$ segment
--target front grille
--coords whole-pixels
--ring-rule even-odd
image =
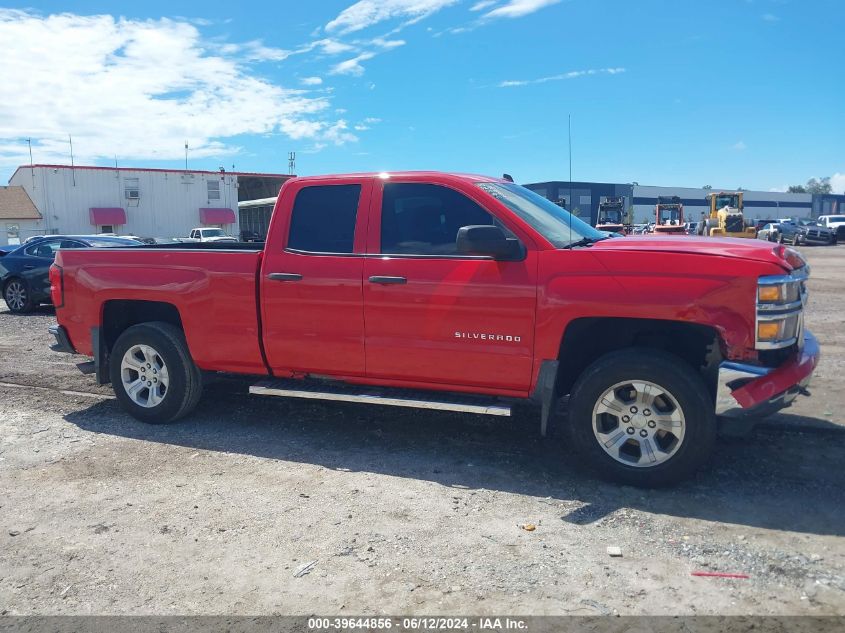
[[[732,233],[743,232],[745,227],[744,222],[742,216],[728,216],[726,219],[726,232]]]

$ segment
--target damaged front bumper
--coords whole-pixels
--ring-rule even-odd
[[[809,383],[820,356],[818,340],[809,332],[805,330],[803,344],[788,361],[777,367],[770,368],[730,361],[722,362],[719,367],[716,401],[716,411],[717,416],[734,417],[754,416],[755,411],[770,413],[774,410],[789,406],[799,394],[809,395],[806,389]]]

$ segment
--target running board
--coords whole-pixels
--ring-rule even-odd
[[[249,387],[249,393],[259,395],[350,402],[423,409],[442,410],[498,416],[511,416],[511,407],[500,403],[491,397],[433,392],[418,390],[383,388],[352,385],[344,383],[321,382],[287,379],[261,381]]]

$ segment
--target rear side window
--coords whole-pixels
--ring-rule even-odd
[[[300,190],[296,197],[292,213],[287,248],[296,250],[319,253],[352,253],[357,212],[361,189],[361,185],[334,185],[306,187]]]
[[[385,254],[407,254],[457,256],[456,241],[458,230],[462,227],[472,225],[497,225],[504,229],[494,217],[473,201],[462,194],[449,188],[437,185],[410,183],[389,183],[384,186],[381,227],[381,252]]]

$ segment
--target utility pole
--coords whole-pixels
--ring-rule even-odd
[[[187,173],[188,169],[188,151],[189,147],[187,139],[184,146],[185,150],[185,170]]]
[[[76,183],[75,182],[74,159],[72,137],[69,133],[70,154],[71,158],[71,169],[73,186],[75,187]]]
[[[30,163],[31,174],[32,182],[32,186],[34,190],[36,186],[35,180],[33,160],[31,142],[31,138],[27,139],[29,149]]]

